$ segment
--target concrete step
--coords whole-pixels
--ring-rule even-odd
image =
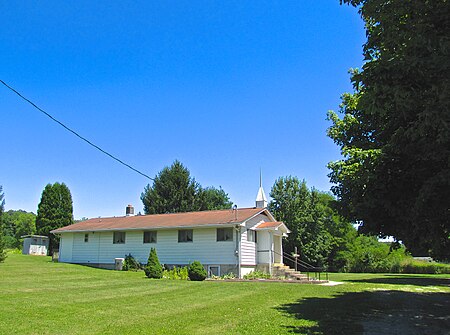
[[[314,283],[318,283],[320,282],[316,279],[312,278],[307,278],[309,277],[305,274],[295,270],[283,264],[274,264],[272,270],[273,268],[273,274],[276,276],[280,277],[284,277],[288,280],[292,280],[297,282]]]

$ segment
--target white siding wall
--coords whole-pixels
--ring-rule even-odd
[[[245,227],[242,227],[241,238],[241,265],[256,265],[258,260],[257,249],[257,245],[259,242],[259,235],[257,239],[257,243],[253,242],[247,241],[247,229],[253,228],[257,224],[263,221],[271,221],[269,217],[264,214],[260,214],[254,218],[247,221]]]
[[[60,241],[59,254],[59,261],[62,262],[68,262],[68,263],[72,262],[73,244],[73,238],[74,234],[72,233],[64,233],[66,234],[62,234]]]
[[[178,243],[178,229],[157,230],[157,243],[143,243],[143,231],[126,231],[126,240],[125,244],[113,244],[113,232],[101,232],[89,233],[89,242],[84,242],[84,233],[75,233],[73,240],[73,255],[72,262],[77,263],[97,263],[110,264],[114,263],[114,258],[122,258],[127,254],[131,253],[136,259],[142,263],[146,263],[151,248],[156,247],[160,262],[164,264],[188,264],[196,259],[204,264],[236,264],[237,260],[235,255],[236,241],[216,242],[216,228],[204,228],[202,229],[194,229],[193,234],[193,242],[182,243]]]
[[[241,235],[242,240],[241,241],[241,264],[244,265],[256,265],[256,243],[249,241],[247,241],[247,229],[244,229],[244,230]]]

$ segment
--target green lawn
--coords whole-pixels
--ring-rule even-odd
[[[68,264],[52,263],[48,257],[11,255],[0,266],[0,334],[284,334],[288,333],[317,334],[447,334],[450,328],[449,275],[330,274],[330,280],[345,282],[336,286],[325,286],[284,283],[204,281],[196,282],[146,279],[143,273],[109,271]]]

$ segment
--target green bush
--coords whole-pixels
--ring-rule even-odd
[[[221,276],[221,279],[227,280],[228,279],[235,279],[236,277],[237,276],[233,273],[232,272],[225,274]]]
[[[377,238],[373,236],[358,235],[349,247],[349,250],[342,251],[337,254],[335,264],[340,264],[341,268],[338,270],[345,272],[393,273],[400,273],[402,269],[401,263],[408,259],[412,259],[411,255],[408,255],[404,246],[397,244],[395,246],[385,243],[379,242]]]
[[[122,269],[124,271],[137,271],[141,269],[141,266],[139,262],[130,254],[129,254],[125,256],[125,257]]]
[[[205,269],[202,264],[198,261],[195,261],[189,265],[188,268],[188,275],[190,280],[193,281],[202,281],[206,279],[207,275],[207,273]]]
[[[167,279],[178,280],[186,280],[189,278],[188,275],[188,267],[183,267],[177,268],[176,265],[173,269],[165,270],[163,272],[163,278]]]
[[[349,249],[338,253],[336,257],[336,264],[341,264],[341,271],[348,272],[396,273],[423,274],[431,274],[450,273],[450,265],[439,263],[414,260],[412,256],[407,253],[405,247],[397,243],[392,245],[380,242],[373,236],[358,235]]]
[[[148,278],[161,279],[163,276],[163,270],[158,258],[155,248],[151,248],[147,264],[144,269],[145,273]]]
[[[408,259],[401,263],[400,268],[400,273],[417,274],[450,274],[450,265],[441,263],[431,262],[420,261],[412,259]]]
[[[267,279],[271,278],[271,275],[265,272],[257,270],[255,270],[243,276],[243,279],[249,280],[258,279]]]
[[[13,254],[18,255],[22,254],[22,250],[17,248],[13,249],[6,249],[7,254]]]
[[[221,276],[217,276],[213,275],[212,274],[211,279],[216,280],[229,280],[236,279],[236,278],[235,274],[231,272],[232,273],[228,273]]]

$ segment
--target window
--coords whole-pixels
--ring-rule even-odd
[[[143,243],[157,243],[157,232],[155,231],[145,231],[143,235]]]
[[[216,276],[220,276],[220,266],[208,266],[208,275],[209,277]]]
[[[114,232],[113,237],[113,244],[125,244],[125,232]]]
[[[233,241],[233,228],[218,228],[217,231],[217,241]]]
[[[247,230],[247,241],[254,242],[256,243],[257,241],[257,232],[253,230],[249,230],[251,229]]]
[[[89,240],[89,234],[88,233],[84,235],[84,241],[86,244]]]
[[[193,242],[193,230],[191,229],[189,230],[179,230],[178,233],[178,242]]]

